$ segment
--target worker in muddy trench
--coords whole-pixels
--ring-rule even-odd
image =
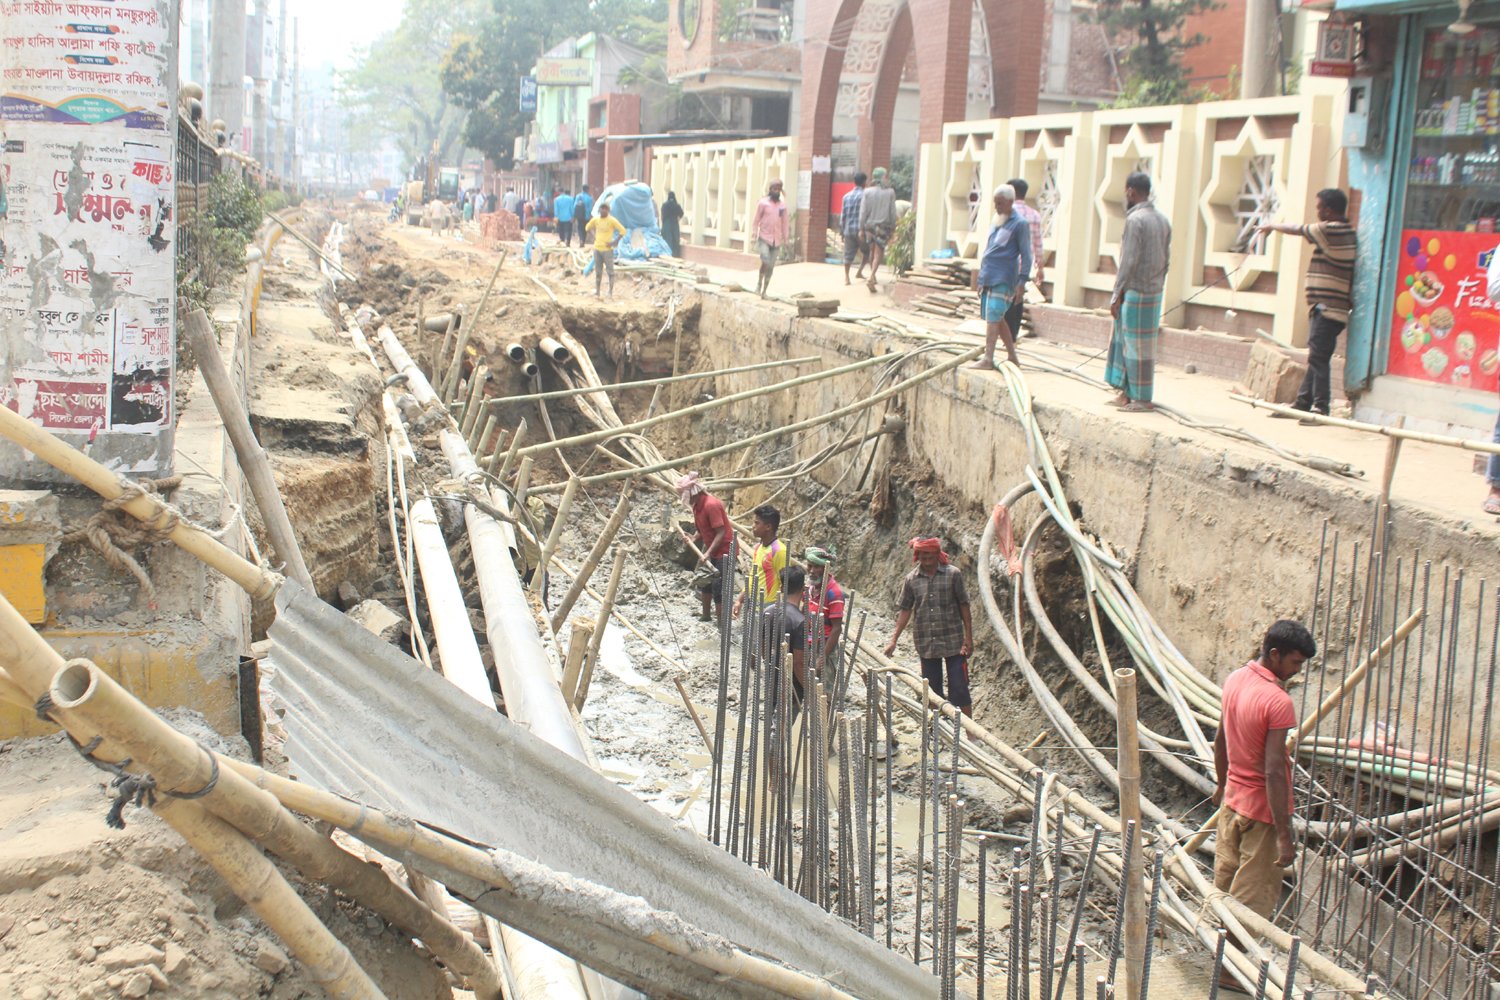
[[[884,651],[887,657],[894,656],[901,635],[910,623],[923,675],[939,698],[945,698],[966,715],[973,716],[969,682],[968,661],[974,643],[970,603],[961,573],[952,565],[938,537],[919,537],[910,540],[915,566],[903,579],[897,605],[898,611],[894,632]]]
[[[696,471],[690,471],[676,482],[676,488],[681,500],[691,510],[698,539],[696,546],[698,559],[695,569],[696,588],[701,602],[700,620],[706,622],[716,620],[723,623],[720,593],[725,575],[733,572],[732,548],[734,539],[733,529],[723,503],[704,488]]]
[[[1214,748],[1217,787],[1212,800],[1220,806],[1214,868],[1215,886],[1268,920],[1280,899],[1285,869],[1295,860],[1296,850],[1292,827],[1293,797],[1288,737],[1297,727],[1295,705],[1284,685],[1301,670],[1305,661],[1317,653],[1316,642],[1307,628],[1296,621],[1278,620],[1264,634],[1260,656],[1231,673],[1223,685],[1221,722]]]
[[[738,618],[747,595],[757,597],[767,605],[779,599],[782,576],[788,565],[788,549],[777,537],[781,513],[775,506],[763,505],[754,510],[751,529],[758,542],[752,553],[751,578],[747,590],[740,593],[733,608],[733,615]]]
[[[780,682],[790,669],[793,682],[791,705],[791,718],[795,718],[804,696],[808,620],[803,611],[806,587],[806,571],[800,565],[792,564],[781,570],[777,601],[767,603],[763,611],[765,635],[763,664],[776,670],[771,680],[767,712],[773,712],[780,694]]]
[[[804,602],[805,614],[810,621],[817,621],[821,612],[823,625],[823,635],[820,643],[814,642],[814,654],[819,677],[827,684],[834,683],[842,664],[842,652],[839,642],[843,629],[847,601],[843,588],[833,576],[831,566],[835,558],[833,547],[809,546],[804,552],[807,582]]]

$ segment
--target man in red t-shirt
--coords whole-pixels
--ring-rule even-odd
[[[1214,744],[1217,787],[1213,802],[1222,806],[1217,833],[1214,885],[1269,920],[1280,898],[1284,869],[1296,859],[1291,820],[1293,804],[1288,738],[1298,725],[1294,704],[1284,686],[1318,650],[1309,629],[1292,620],[1276,621],[1264,635],[1261,656],[1231,673],[1223,685],[1221,724]]]
[[[690,472],[678,480],[676,488],[684,503],[691,509],[699,541],[700,557],[697,564],[699,569],[711,563],[718,571],[717,582],[706,589],[700,586],[698,591],[701,602],[700,621],[722,619],[720,596],[721,585],[725,575],[732,572],[732,558],[733,530],[723,503],[704,489],[696,472]]]

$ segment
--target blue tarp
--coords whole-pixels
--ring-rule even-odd
[[[592,214],[597,216],[599,203],[609,203],[612,215],[626,227],[627,232],[616,247],[616,260],[645,260],[654,257],[671,255],[670,248],[660,233],[658,215],[650,187],[640,181],[608,186],[600,194]],[[585,274],[592,269],[593,264],[590,258]]]

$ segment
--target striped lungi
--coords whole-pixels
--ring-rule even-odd
[[[1160,293],[1150,294],[1129,290],[1123,293],[1119,318],[1115,320],[1107,357],[1106,378],[1111,386],[1124,392],[1131,400],[1149,402],[1153,399],[1154,371],[1161,319],[1162,297]]]

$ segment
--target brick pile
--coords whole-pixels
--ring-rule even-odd
[[[514,214],[501,208],[491,213],[486,213],[478,216],[481,238],[489,242],[520,241],[522,237],[519,218]]]

